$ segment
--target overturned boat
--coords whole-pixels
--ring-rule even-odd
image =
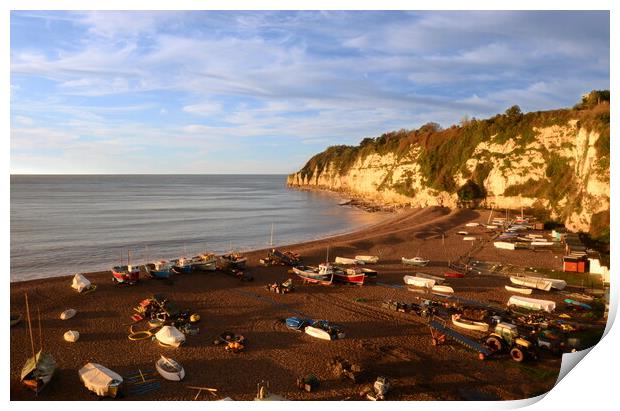
[[[345,333],[340,326],[332,324],[325,320],[319,320],[314,322],[310,325],[305,328],[305,333],[319,339],[328,340],[332,340],[341,339],[345,337]]]
[[[566,281],[560,279],[556,279],[543,277],[529,276],[525,276],[525,278],[531,281],[549,281],[551,284],[551,288],[557,289],[558,290],[562,290],[566,287],[567,283]]]
[[[452,294],[454,293],[454,289],[452,287],[445,285],[434,285],[431,289],[432,293],[443,294]]]
[[[543,311],[550,312],[554,311],[556,306],[555,302],[548,300],[542,300],[519,296],[511,296],[507,304],[509,306],[515,306],[531,310],[538,311]]]
[[[519,293],[520,294],[529,295],[532,293],[532,289],[530,288],[519,287],[515,287],[507,285],[505,285],[505,288],[507,291]]]
[[[364,261],[359,260],[351,258],[340,257],[336,257],[334,262],[337,264],[348,265],[363,265]]]
[[[360,255],[356,255],[355,258],[355,260],[361,261],[365,263],[366,264],[374,264],[378,263],[379,259],[379,257],[378,256]]]
[[[418,276],[405,275],[403,278],[405,284],[408,285],[425,288],[432,288],[435,284],[435,280],[427,278],[417,277]]]
[[[520,285],[525,287],[537,289],[545,291],[549,291],[552,286],[552,282],[546,279],[532,277],[522,276],[524,277],[518,276],[520,277],[511,276],[510,280],[513,284]]]
[[[97,363],[88,363],[78,371],[79,377],[82,382],[87,389],[102,397],[108,396],[114,398],[116,397],[123,382],[123,378],[115,372]]]

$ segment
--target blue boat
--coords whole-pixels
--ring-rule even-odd
[[[162,260],[151,264],[146,264],[145,267],[146,272],[153,278],[162,279],[167,279],[171,277],[173,273],[172,268],[173,270],[173,265],[170,263]]]
[[[292,317],[290,317],[285,320],[286,326],[290,329],[297,331],[302,331],[308,326],[314,322],[314,320],[306,318]]]
[[[187,274],[192,272],[194,267],[190,259],[187,259],[183,257],[178,258],[180,259],[171,260],[172,265],[172,269],[175,273],[180,274]]]

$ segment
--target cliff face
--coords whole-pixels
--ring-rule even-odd
[[[522,206],[542,211],[551,219],[563,222],[570,230],[588,232],[598,237],[609,224],[610,193],[609,176],[609,104],[599,104],[584,110],[563,110],[525,114],[509,113],[486,120],[473,120],[461,126],[440,131],[436,125],[426,126],[419,130],[390,133],[374,139],[365,139],[358,147],[342,146],[332,147],[312,158],[301,171],[288,176],[289,187],[316,188],[341,192],[352,197],[359,197],[381,203],[419,207],[438,205],[456,207],[470,199],[487,206],[518,209]]]

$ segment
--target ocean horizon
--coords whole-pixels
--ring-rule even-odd
[[[382,215],[338,205],[339,196],[328,193],[295,190],[286,188],[286,174],[89,174],[53,175],[13,174],[11,178],[11,269],[10,282],[106,270],[127,260],[127,252],[131,252],[131,263],[138,264],[153,260],[189,257],[207,251],[221,253],[232,250],[245,251],[269,247],[273,224],[273,245],[278,246],[312,240],[355,230],[381,220]]]

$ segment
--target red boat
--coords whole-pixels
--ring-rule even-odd
[[[366,277],[366,274],[362,270],[354,268],[349,268],[345,270],[342,270],[338,268],[334,268],[334,279],[338,282],[349,284],[363,285]]]
[[[112,274],[114,283],[118,284],[122,283],[132,285],[139,281],[139,275],[140,271],[138,267],[133,267],[130,265],[128,266],[116,266],[111,269]]]
[[[447,271],[445,272],[444,273],[444,277],[449,278],[463,278],[465,275],[462,273],[461,273],[454,271]]]

